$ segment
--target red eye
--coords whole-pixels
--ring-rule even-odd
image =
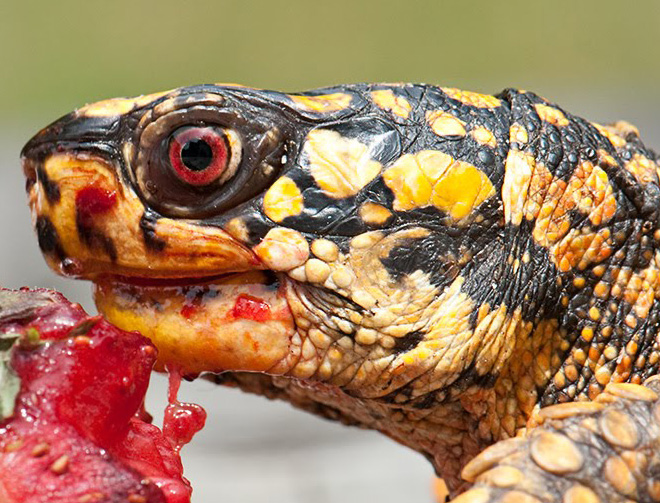
[[[169,145],[169,154],[170,164],[179,178],[190,185],[201,186],[207,185],[221,178],[227,170],[229,162],[228,146],[226,137],[216,129],[211,127],[193,127],[179,130],[171,137]]]

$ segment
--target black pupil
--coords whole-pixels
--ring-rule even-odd
[[[193,171],[203,171],[210,165],[213,159],[213,151],[206,141],[200,139],[188,141],[181,150],[181,160],[187,168]]]

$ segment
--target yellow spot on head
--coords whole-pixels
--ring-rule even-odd
[[[426,118],[433,131],[439,136],[456,136],[463,137],[466,133],[464,122],[450,114],[440,110],[438,111],[427,112]]]
[[[344,93],[333,93],[333,94],[313,96],[295,95],[291,95],[289,96],[299,109],[309,112],[318,113],[330,113],[339,111],[348,107],[352,100],[352,96]]]
[[[319,129],[309,133],[303,151],[309,156],[309,169],[315,181],[328,196],[334,198],[343,198],[355,195],[370,182],[380,174],[382,167],[380,163],[371,159],[368,146],[356,140],[342,137],[338,132]]]
[[[229,87],[242,89],[259,90],[259,88],[255,88],[238,83],[226,82],[222,82],[224,83],[215,83],[214,85],[222,87]]]
[[[312,242],[311,249],[312,253],[320,259],[327,262],[331,262],[337,260],[339,254],[339,250],[337,244],[329,240],[325,239],[317,239]]]
[[[535,104],[534,106],[539,116],[543,121],[547,122],[556,126],[565,126],[569,124],[568,120],[562,112],[556,108],[543,104]]]
[[[377,106],[382,109],[387,110],[400,117],[407,119],[411,110],[411,105],[405,98],[395,95],[393,91],[388,89],[384,90],[380,90],[372,91],[371,95],[372,99]]]
[[[438,151],[427,150],[412,154],[405,154],[383,173],[383,178],[387,186],[393,191],[395,197],[394,210],[403,211],[432,205],[448,213],[455,219],[461,219],[469,215],[472,210],[495,193],[494,187],[486,175],[474,166],[462,161],[456,161],[449,155]]]
[[[468,105],[480,108],[495,108],[500,106],[501,102],[498,98],[491,96],[469,91],[465,91],[453,88],[441,88],[449,97]]]
[[[512,143],[515,142],[525,144],[529,141],[528,133],[525,127],[517,123],[513,123],[510,128],[510,140]]]
[[[305,270],[307,281],[315,283],[321,283],[325,282],[329,275],[331,271],[329,265],[323,261],[315,258],[311,258],[306,262],[305,266]]]
[[[77,112],[79,116],[92,117],[110,117],[123,115],[135,109],[146,105],[169,93],[171,91],[166,91],[148,95],[144,95],[134,98],[117,98],[105,100],[90,104],[80,108]]]
[[[364,222],[370,225],[381,225],[386,223],[392,215],[391,211],[385,207],[379,204],[371,202],[366,202],[359,208],[359,214]]]
[[[237,217],[230,220],[225,226],[225,230],[233,237],[243,242],[247,242],[249,239],[249,231],[244,219]]]
[[[480,144],[488,146],[494,149],[497,145],[497,142],[492,132],[486,128],[481,126],[477,126],[470,133],[475,140]]]
[[[294,230],[281,227],[277,227],[269,231],[261,242],[253,250],[260,260],[269,268],[275,271],[287,271],[295,268],[305,263],[309,256],[309,246],[305,238],[298,232]]]
[[[302,212],[304,205],[303,197],[296,183],[290,177],[284,176],[275,181],[265,194],[263,202],[264,210],[265,214],[272,220],[279,223],[287,217],[296,216]]]
[[[591,123],[602,135],[606,137],[615,148],[620,148],[626,145],[627,142],[612,129],[606,126],[601,125],[597,123]]]

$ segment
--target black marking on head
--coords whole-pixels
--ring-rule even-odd
[[[76,219],[76,227],[81,241],[91,248],[99,248],[105,252],[112,262],[116,262],[117,258],[117,252],[116,247],[112,239],[93,227],[86,219],[82,218],[78,215]]]
[[[57,231],[49,218],[45,216],[38,216],[35,227],[37,234],[39,247],[44,254],[54,253],[58,259],[63,260],[66,256],[60,242]]]
[[[338,132],[342,137],[355,139],[370,147],[369,154],[370,158],[386,165],[400,156],[402,148],[401,143],[401,137],[398,130],[388,120],[387,122],[377,118],[367,116],[338,124],[324,129],[328,129]]]
[[[419,330],[410,332],[402,337],[400,337],[395,339],[396,343],[393,349],[396,354],[406,352],[415,348],[423,340],[425,336],[425,332]]]
[[[115,151],[109,146],[117,141],[120,133],[118,117],[114,116],[103,117],[85,116],[75,111],[62,117],[37,133],[23,148],[21,152],[21,157],[30,161],[40,163],[44,161],[46,157],[54,152],[69,151],[88,151],[95,150],[103,156]]]
[[[161,238],[157,236],[155,229],[158,218],[156,214],[146,209],[140,220],[139,225],[142,232],[145,245],[148,250],[159,252],[163,251],[166,246],[166,242]]]
[[[273,223],[255,207],[256,202],[251,202],[249,206],[243,205],[220,219],[207,221],[211,225],[216,225],[220,227],[232,218],[240,215],[247,230],[247,241],[240,240],[247,246],[253,247],[260,243],[269,231],[274,227]]]
[[[49,178],[43,166],[39,166],[36,170],[37,179],[41,184],[44,190],[44,192],[49,203],[54,204],[59,202],[61,196],[59,186]]]
[[[304,202],[303,211],[298,215],[285,218],[280,224],[315,237],[326,236],[330,238],[352,237],[372,229],[372,227],[364,222],[358,213],[359,208],[366,202],[378,203],[390,209],[394,198],[391,191],[384,183],[381,177],[377,177],[356,195],[340,199],[335,199],[330,197],[317,187],[310,173],[302,170],[291,170],[286,174],[300,187],[306,188],[303,192]],[[396,215],[387,222],[386,227],[396,226]],[[274,225],[258,221],[259,226],[267,225],[263,234]],[[252,223],[254,219],[246,220],[251,233],[253,228]]]
[[[477,156],[482,165],[487,166],[491,166],[495,161],[495,156],[493,153],[492,149],[486,148],[482,148],[477,152]]]
[[[280,225],[298,230],[303,233],[308,233],[316,237],[338,235],[354,236],[366,231],[367,227],[357,215],[357,211],[360,205],[359,198],[355,196],[339,199],[335,199],[330,197],[317,187],[310,173],[301,169],[291,170],[286,174],[299,186],[307,188],[303,191],[304,204],[302,214],[285,218]],[[248,228],[252,228],[253,218],[247,222]],[[270,224],[267,230],[274,225]]]

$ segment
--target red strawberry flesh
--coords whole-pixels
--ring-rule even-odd
[[[70,303],[60,294],[44,290],[14,292],[0,289],[0,334],[17,334],[21,337],[11,350],[10,367],[21,381],[12,416],[0,422],[0,501],[15,503],[71,503],[75,502],[190,503],[191,486],[183,477],[179,449],[193,435],[185,432],[185,426],[171,438],[143,420],[142,405],[157,352],[147,339],[136,333],[123,332],[99,317],[90,318],[79,305]],[[202,426],[204,414],[198,411],[197,417]],[[172,429],[171,421],[164,429]]]

